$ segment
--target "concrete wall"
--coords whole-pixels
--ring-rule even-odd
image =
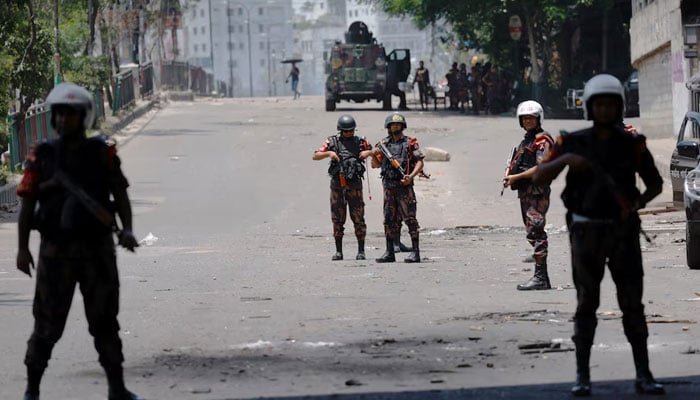
[[[684,85],[691,75],[691,62],[684,57],[682,19],[679,0],[658,0],[650,3],[640,0],[632,0],[633,12],[630,26],[631,46],[631,58],[633,66],[639,70],[641,128],[646,135],[652,137],[674,137],[677,133],[684,115],[690,108],[690,94]]]

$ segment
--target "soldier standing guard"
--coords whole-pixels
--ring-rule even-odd
[[[138,244],[132,233],[132,215],[127,191],[128,183],[122,172],[114,143],[110,144],[102,137],[86,138],[86,131],[92,124],[94,115],[92,95],[86,89],[71,83],[62,83],[53,89],[46,100],[51,110],[51,124],[60,138],[40,143],[27,159],[24,175],[16,193],[22,198],[18,224],[19,247],[17,257],[17,268],[30,276],[34,262],[28,246],[31,228],[37,227],[41,236],[33,312],[35,320],[34,329],[29,341],[25,361],[28,379],[24,400],[38,400],[40,382],[54,346],[62,335],[76,286],[79,285],[85,304],[85,312],[91,334],[109,385],[109,400],[133,400],[139,398],[127,390],[124,383],[122,344],[118,334],[119,283],[114,243],[112,236],[116,223],[112,209],[117,209],[123,228],[119,234],[119,244],[132,252]],[[111,203],[110,194],[114,199],[114,207]],[[35,214],[36,203],[40,206]]]
[[[344,233],[344,228],[348,207],[350,211],[350,217],[353,222],[358,243],[357,260],[365,260],[364,246],[366,234],[366,226],[364,216],[364,207],[362,178],[365,171],[364,160],[371,155],[371,146],[368,141],[355,135],[356,123],[353,117],[349,115],[342,115],[337,122],[338,134],[328,137],[322,146],[314,152],[313,160],[320,160],[331,157],[331,161],[328,172],[331,177],[330,187],[331,191],[331,217],[333,224],[333,234],[335,239],[336,251],[331,260],[343,260],[342,242]]]
[[[548,238],[545,230],[546,220],[546,213],[549,209],[551,188],[547,185],[533,185],[531,178],[535,173],[539,162],[547,155],[553,144],[553,138],[541,128],[544,116],[542,106],[534,101],[525,101],[518,106],[516,113],[521,127],[526,131],[523,139],[518,147],[504,179],[504,185],[518,191],[518,197],[520,201],[521,215],[526,228],[526,238],[534,250],[535,269],[534,276],[525,283],[517,285],[517,290],[542,290],[551,288],[547,270]]]
[[[399,234],[402,220],[408,228],[412,243],[412,250],[410,254],[404,261],[408,263],[420,263],[419,236],[419,225],[416,218],[417,208],[417,203],[413,185],[414,178],[419,175],[423,168],[424,156],[416,139],[411,137],[405,136],[403,132],[407,126],[404,116],[395,112],[386,117],[384,126],[387,130],[388,136],[380,141],[372,152],[372,168],[381,168],[381,173],[384,192],[384,202],[383,206],[386,243],[386,252],[375,261],[379,263],[395,262],[394,240]],[[382,147],[387,151],[386,155]]]
[[[606,261],[617,290],[617,299],[623,315],[622,321],[624,332],[631,346],[636,372],[635,390],[643,394],[665,394],[664,387],[656,382],[650,370],[647,345],[648,332],[642,300],[643,288],[643,272],[640,242],[641,221],[637,212],[662,191],[663,181],[647,148],[644,136],[624,131],[622,121],[624,110],[624,88],[614,76],[602,74],[594,77],[585,84],[583,97],[585,118],[594,120],[591,128],[560,136],[548,158],[538,168],[533,179],[535,184],[548,184],[568,166],[565,189],[561,196],[568,211],[566,218],[570,236],[573,278],[577,293],[578,304],[574,318],[574,334],[572,338],[576,347],[577,378],[571,392],[576,396],[591,396],[589,361],[597,323],[596,314],[600,299],[600,284],[603,277]],[[641,177],[646,188],[641,194],[636,185],[636,173]]]

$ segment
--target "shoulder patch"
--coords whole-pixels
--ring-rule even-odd
[[[637,129],[632,125],[627,124],[627,125],[624,126],[624,131],[627,133],[634,135],[639,135],[639,133]]]
[[[548,143],[550,146],[554,144],[554,140],[550,134],[546,132],[542,132],[542,133],[537,134],[535,138],[535,143],[537,144],[541,144]]]

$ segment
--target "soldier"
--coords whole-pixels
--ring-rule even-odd
[[[428,69],[424,67],[424,63],[421,59],[419,62],[419,67],[416,71],[414,78],[414,82],[416,82],[418,86],[421,109],[426,110],[429,105],[428,87],[430,86],[430,77]]]
[[[338,119],[337,124],[338,133],[327,138],[323,145],[313,154],[313,160],[331,159],[328,172],[331,177],[330,190],[331,217],[333,224],[333,234],[335,239],[336,253],[332,256],[332,260],[343,260],[342,243],[347,210],[349,207],[350,217],[353,222],[358,243],[357,260],[365,260],[364,246],[366,234],[366,226],[364,216],[364,207],[362,178],[365,171],[364,160],[371,155],[371,146],[366,139],[355,135],[356,122],[351,115],[343,115]]]
[[[395,262],[394,239],[399,236],[400,226],[400,220],[404,222],[408,228],[412,243],[412,249],[410,254],[404,261],[408,263],[420,263],[418,222],[416,218],[417,204],[413,184],[414,178],[419,175],[423,168],[423,154],[416,139],[411,137],[405,136],[403,132],[407,126],[404,116],[395,112],[386,117],[385,124],[388,134],[372,151],[372,168],[381,168],[384,193],[384,225],[386,240],[386,252],[375,261],[379,263]],[[380,145],[384,145],[392,160],[380,150]]]
[[[602,74],[594,77],[585,84],[583,97],[585,118],[594,120],[591,128],[560,136],[548,158],[538,168],[533,179],[535,184],[549,184],[568,165],[566,185],[562,198],[568,210],[566,219],[570,234],[573,279],[577,292],[578,303],[574,319],[574,334],[572,338],[576,347],[577,377],[571,392],[577,396],[589,396],[591,392],[589,361],[597,322],[596,311],[599,305],[600,287],[606,261],[617,290],[617,299],[623,315],[622,321],[625,334],[631,346],[636,372],[635,388],[638,393],[651,394],[664,394],[664,387],[655,381],[649,367],[647,343],[648,332],[642,300],[643,288],[643,271],[639,237],[641,226],[638,210],[644,207],[662,191],[663,181],[647,148],[644,136],[624,131],[621,124],[624,113],[624,88],[612,75]],[[636,173],[643,181],[646,189],[642,194],[636,186]]]
[[[448,94],[450,101],[449,110],[458,110],[459,87],[459,71],[457,62],[453,62],[451,68],[445,76],[449,89]]]
[[[520,125],[525,131],[524,137],[518,147],[504,179],[504,185],[518,191],[518,197],[520,201],[521,215],[526,228],[526,238],[534,250],[535,269],[534,276],[525,283],[517,285],[517,290],[542,290],[551,288],[547,270],[548,239],[545,229],[546,221],[546,215],[550,202],[550,185],[533,185],[531,178],[536,173],[537,165],[548,153],[553,143],[552,137],[542,129],[543,109],[541,105],[534,101],[525,101],[517,107],[517,115]]]
[[[139,398],[127,390],[124,383],[122,344],[118,334],[119,285],[115,251],[112,233],[116,226],[109,195],[114,197],[114,207],[119,215],[123,228],[119,234],[119,244],[133,252],[138,245],[132,233],[131,209],[127,191],[128,183],[122,172],[115,147],[102,137],[86,138],[86,131],[92,124],[94,116],[92,96],[86,89],[71,83],[62,83],[53,89],[46,100],[51,110],[51,125],[60,137],[39,144],[27,159],[24,175],[16,193],[22,198],[18,224],[19,247],[17,257],[17,268],[30,276],[35,263],[28,247],[31,228],[36,227],[41,234],[33,312],[35,320],[34,330],[29,340],[25,361],[28,377],[24,400],[39,399],[40,382],[54,346],[62,335],[77,283],[84,299],[86,317],[100,362],[106,373],[110,400],[133,400]],[[36,203],[40,206],[35,214]]]

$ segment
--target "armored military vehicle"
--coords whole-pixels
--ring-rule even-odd
[[[343,100],[359,103],[372,100],[381,101],[384,109],[391,110],[391,94],[397,95],[405,99],[405,95],[399,88],[399,83],[406,81],[410,73],[410,51],[406,49],[396,49],[387,55],[383,45],[377,42],[365,23],[358,21],[354,21],[345,34],[345,43],[336,42],[331,50],[326,63],[326,72],[327,76],[325,102],[326,111],[335,111],[337,103]]]

